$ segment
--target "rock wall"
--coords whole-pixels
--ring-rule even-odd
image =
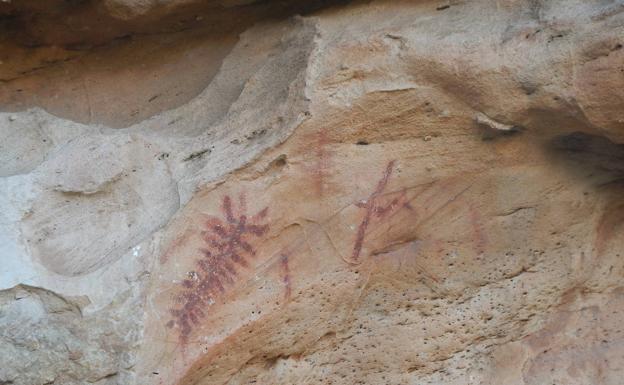
[[[621,384],[624,302],[622,245],[624,240],[624,2],[618,0],[378,1],[357,2],[153,1],[114,0],[87,2],[13,0],[0,3],[0,283],[0,384],[29,385],[388,384]]]

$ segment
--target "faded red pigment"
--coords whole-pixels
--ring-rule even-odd
[[[230,196],[224,196],[221,209],[224,219],[211,216],[205,221],[205,229],[201,234],[206,247],[200,249],[202,257],[196,261],[196,270],[187,273],[188,277],[181,282],[182,291],[177,300],[180,306],[170,310],[173,319],[167,323],[168,327],[178,326],[179,330],[180,342],[186,343],[193,329],[206,315],[205,309],[212,304],[217,296],[224,293],[227,287],[234,284],[234,280],[239,273],[240,268],[248,267],[248,260],[256,256],[256,251],[250,242],[254,238],[262,238],[269,231],[269,225],[260,223],[267,217],[268,207],[251,217],[247,218],[244,197],[241,196],[239,213],[236,215]]]
[[[283,284],[285,289],[284,299],[287,300],[290,298],[292,290],[291,285],[290,274],[289,259],[287,255],[282,255],[280,261]]]
[[[399,206],[412,208],[406,200],[404,191],[399,197],[394,198],[391,202],[384,206],[380,204],[379,199],[384,193],[397,161],[391,160],[387,165],[382,177],[378,182],[376,188],[366,200],[356,203],[356,206],[365,210],[364,216],[358,228],[351,257],[351,261],[355,263],[359,262],[360,256],[365,239],[367,230],[371,222],[374,217],[380,218],[395,210]]]

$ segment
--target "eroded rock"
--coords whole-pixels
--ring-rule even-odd
[[[214,384],[617,384],[620,379],[623,264],[620,249],[624,240],[622,48],[624,7],[619,1],[501,1],[444,2],[376,1],[365,3],[312,2],[306,6],[272,2],[112,1],[99,5],[2,5],[0,13],[13,16],[0,24],[8,32],[0,43],[15,50],[0,91],[8,112],[0,114],[1,155],[0,177],[0,384],[128,384],[195,385]],[[83,16],[59,23],[57,33],[43,36],[60,14]],[[79,40],[68,33],[90,19],[95,23]],[[32,29],[16,31],[24,15],[33,15]]]
[[[128,370],[134,365],[132,357],[128,354],[138,342],[139,332],[136,322],[138,318],[135,314],[122,315],[137,303],[127,296],[96,316],[83,316],[81,309],[81,298],[69,299],[43,289],[25,286],[18,286],[12,289],[0,292],[0,327],[2,338],[0,345],[0,382],[10,384],[27,384],[40,385],[53,383],[72,384],[94,383],[103,384],[130,383],[132,377]]]

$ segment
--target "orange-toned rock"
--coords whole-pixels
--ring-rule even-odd
[[[489,384],[619,384],[622,361],[622,292],[624,225],[622,178],[624,170],[621,38],[624,34],[624,8],[616,2],[547,1],[451,2],[372,1],[367,3],[327,4],[310,12],[303,5],[245,2],[195,3],[114,0],[97,10],[117,20],[103,36],[130,27],[145,31],[162,27],[164,47],[178,46],[180,68],[194,68],[176,75],[166,57],[132,74],[100,71],[71,60],[93,63],[102,52],[115,53],[99,65],[114,65],[136,42],[88,48],[75,58],[63,49],[21,48],[9,70],[31,65],[47,54],[68,60],[34,75],[26,70],[0,94],[12,112],[0,113],[0,176],[0,384],[101,384],[198,385],[227,384]],[[52,95],[67,78],[62,68],[99,79],[94,94],[106,96],[107,106],[87,101],[60,104]],[[196,11],[215,8],[224,16],[242,12],[224,32],[222,23],[195,25]],[[126,95],[114,80],[169,74],[162,84],[137,79],[137,95]],[[156,89],[163,99],[132,117],[122,115]],[[214,51],[203,73],[191,56],[201,46],[201,58]],[[185,31],[166,32],[168,17],[180,18]],[[20,84],[30,84],[31,96],[14,95]],[[25,106],[46,106],[54,115],[39,109],[19,110]],[[177,87],[195,90],[174,97]],[[279,7],[279,17],[265,17]]]

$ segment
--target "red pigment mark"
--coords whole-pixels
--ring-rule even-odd
[[[470,219],[471,225],[473,232],[473,238],[476,243],[475,246],[475,250],[477,254],[483,254],[487,245],[488,240],[486,233],[483,228],[483,222],[482,217],[479,211],[474,206],[470,206]]]
[[[227,286],[232,285],[240,267],[248,267],[248,259],[256,256],[256,251],[250,243],[250,238],[261,238],[269,231],[269,225],[259,223],[267,217],[268,207],[249,219],[245,213],[246,207],[244,197],[240,196],[240,208],[236,214],[229,196],[224,196],[222,204],[222,212],[225,220],[211,216],[205,221],[205,230],[201,233],[206,246],[200,250],[203,256],[196,263],[197,269],[187,273],[187,278],[182,281],[182,294],[178,297],[179,307],[170,310],[173,319],[167,323],[168,327],[178,326],[181,344],[187,342],[194,326],[199,324],[200,320],[205,316],[205,308],[211,305],[219,294],[224,293]]]
[[[356,203],[356,206],[365,210],[365,214],[358,228],[352,254],[352,262],[357,263],[359,259],[366,235],[367,230],[374,216],[380,218],[394,210],[399,205],[400,201],[403,201],[402,207],[411,208],[405,197],[405,192],[404,192],[385,206],[379,206],[378,198],[383,194],[394,168],[396,162],[394,160],[389,162],[385,170],[374,191],[366,200]]]
[[[317,142],[315,147],[316,155],[316,165],[314,172],[315,179],[318,195],[323,196],[325,188],[326,176],[330,167],[330,153],[326,148],[329,141],[325,127],[321,127],[317,135]]]
[[[289,259],[287,255],[283,255],[282,254],[280,263],[281,265],[281,270],[283,278],[283,283],[285,288],[285,292],[284,296],[287,301],[290,297],[292,288],[291,287],[290,272],[289,263]]]
[[[195,233],[194,231],[186,231],[182,236],[173,241],[171,245],[161,256],[159,260],[160,264],[163,264],[167,262],[173,253],[177,251],[177,249],[187,241],[189,237]]]
[[[326,127],[321,127],[318,131],[305,135],[305,142],[301,152],[311,153],[314,159],[312,162],[306,163],[305,169],[311,173],[311,181],[313,182],[315,191],[319,196],[323,196],[326,192],[327,177],[331,167],[331,157],[334,153],[326,148],[330,142]]]

